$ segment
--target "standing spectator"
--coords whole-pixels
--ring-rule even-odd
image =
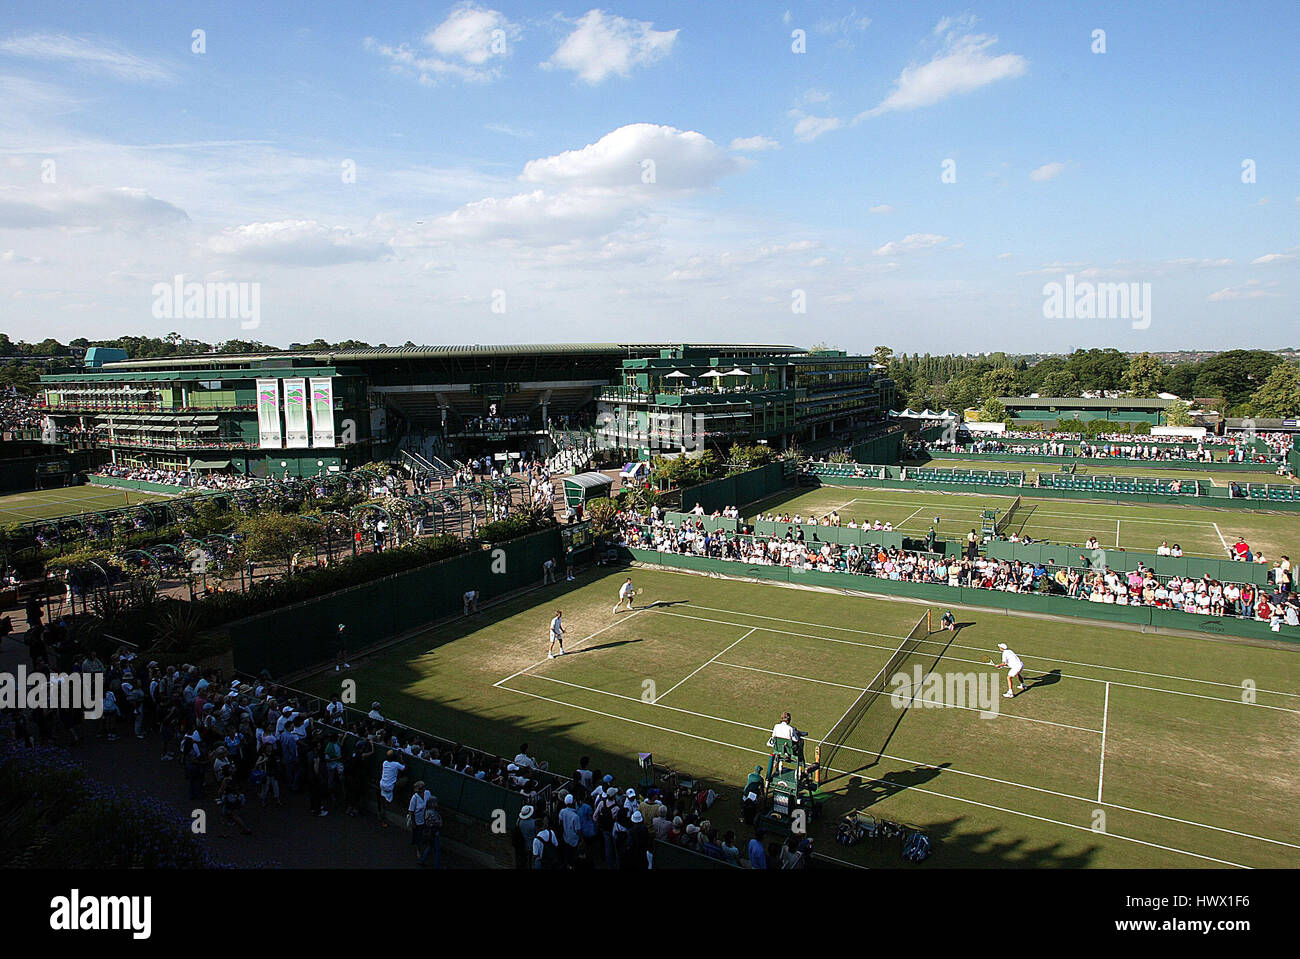
[[[537,832],[532,843],[533,868],[551,870],[561,868],[561,856],[558,837],[550,825],[549,817],[543,816],[541,822],[541,827]]]
[[[534,809],[532,805],[525,804],[520,810],[512,835],[512,843],[515,853],[516,868],[523,869],[530,868],[531,864],[533,841],[537,832],[537,824],[534,818]]]
[[[559,814],[560,829],[563,842],[561,849],[565,866],[569,868],[576,868],[582,836],[581,831],[581,819],[577,810],[574,794],[570,792],[564,796],[564,805]]]
[[[432,794],[426,787],[425,781],[416,781],[413,787],[413,792],[408,805],[408,812],[410,817],[412,836],[411,843],[415,850],[418,864],[423,865],[429,851],[426,826],[427,810]]]
[[[406,766],[397,761],[397,755],[395,750],[389,749],[382,765],[381,774],[378,790],[380,820],[383,827],[388,828],[387,813],[394,801],[394,788],[400,774],[405,771]]]

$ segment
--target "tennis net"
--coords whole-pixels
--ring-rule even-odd
[[[996,533],[1002,534],[1011,527],[1019,511],[1022,504],[1022,497],[1017,495],[1011,506],[1005,512],[995,525]]]
[[[930,612],[928,609],[904,638],[898,648],[859,697],[827,734],[822,741],[822,754],[820,760],[823,770],[830,771],[836,754],[852,734],[870,707],[887,689],[890,678],[899,671],[908,659],[930,635]]]

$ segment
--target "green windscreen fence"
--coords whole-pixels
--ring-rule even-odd
[[[895,464],[899,462],[902,441],[905,433],[901,431],[874,437],[851,446],[850,454],[856,463]]]
[[[786,481],[782,464],[778,462],[737,473],[681,490],[681,510],[687,513],[699,504],[707,514],[732,506],[740,507],[764,498],[784,488]]]
[[[337,626],[344,623],[347,648],[357,651],[463,610],[463,593],[472,588],[479,590],[481,602],[542,581],[542,563],[549,558],[562,563],[563,550],[559,529],[551,529],[483,549],[225,625],[219,629],[230,637],[236,670],[256,675],[266,668],[275,677],[333,658],[339,647]]]

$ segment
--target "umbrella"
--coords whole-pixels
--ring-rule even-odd
[[[665,378],[689,378],[689,375],[677,370],[675,370],[665,375]]]
[[[747,376],[752,375],[748,372],[734,367],[732,370],[722,375],[727,376]]]
[[[717,378],[726,375],[716,370],[711,370],[703,375],[703,377],[708,378]]]

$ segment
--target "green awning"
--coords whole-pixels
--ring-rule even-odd
[[[204,469],[215,470],[227,468],[231,466],[231,461],[227,459],[215,461],[195,460],[190,463],[190,469]]]

